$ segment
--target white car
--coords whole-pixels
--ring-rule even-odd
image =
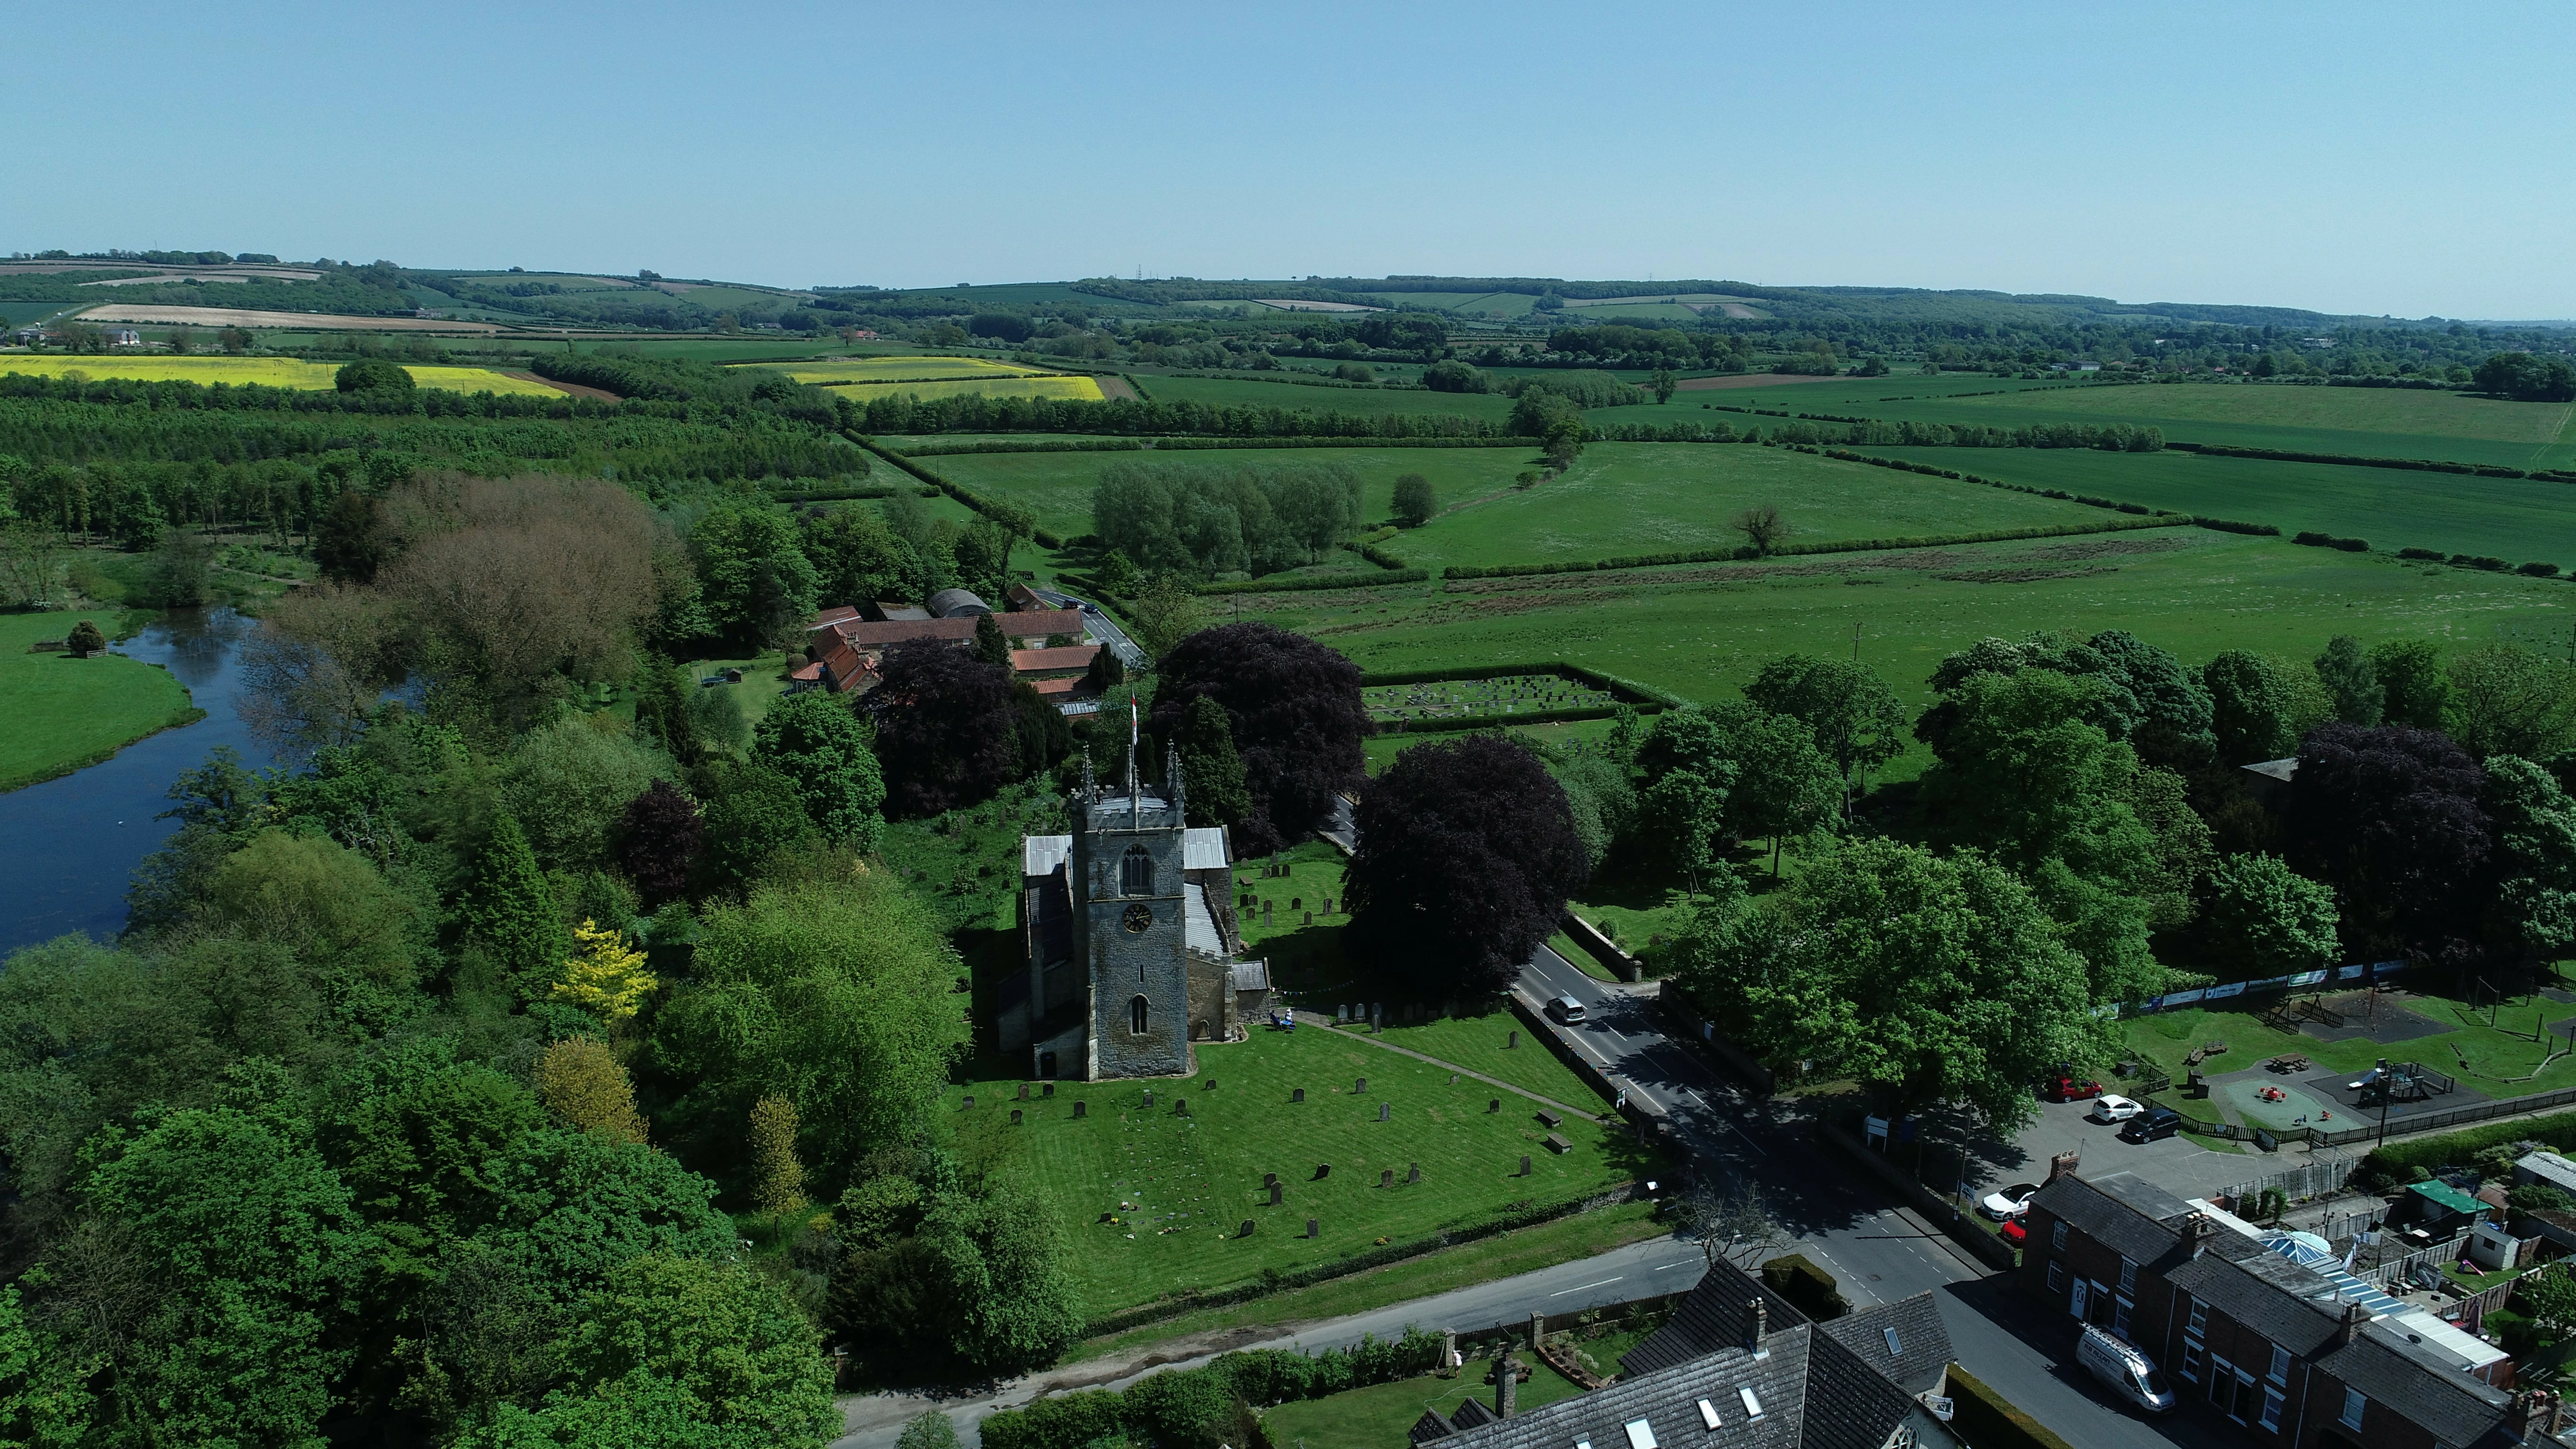
[[[2098,1098],[2087,1115],[2090,1120],[2106,1124],[2123,1122],[2141,1115],[2145,1110],[2144,1104],[2121,1096],[2107,1094]]]
[[[1980,1211],[1998,1221],[2008,1220],[2023,1215],[2039,1189],[2037,1184],[2019,1183],[2004,1187],[1982,1199],[1979,1204]]]

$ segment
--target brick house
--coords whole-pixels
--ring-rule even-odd
[[[2545,1431],[2565,1414],[2546,1393],[2511,1394],[2512,1361],[2492,1346],[2343,1272],[2313,1238],[2261,1230],[2204,1202],[2185,1202],[2131,1173],[2086,1180],[2067,1172],[2052,1179],[2031,1203],[2020,1279],[2029,1295],[2073,1317],[2113,1331],[2147,1352],[2170,1375],[2179,1396],[2240,1426],[2257,1442],[2295,1449],[2489,1449],[2551,1442]]]

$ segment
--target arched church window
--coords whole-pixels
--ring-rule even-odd
[[[1131,1031],[1139,1036],[1148,1032],[1149,1006],[1147,998],[1142,995],[1136,995],[1131,1002]]]
[[[1131,896],[1147,896],[1155,893],[1155,871],[1152,857],[1146,848],[1140,845],[1131,847],[1125,852],[1121,866],[1121,894]]]

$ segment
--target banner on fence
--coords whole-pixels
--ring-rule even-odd
[[[2171,993],[2130,1004],[2105,1006],[2096,1010],[2096,1016],[2148,1014],[2197,1003],[2283,990],[2297,990],[2324,984],[2330,980],[2358,980],[2367,976],[2375,982],[2407,970],[2410,963],[2400,960],[2342,966],[2247,982],[2230,983],[2207,988]]]

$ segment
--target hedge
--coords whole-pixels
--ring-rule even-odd
[[[1819,1322],[1828,1321],[1850,1313],[1850,1304],[1840,1293],[1835,1279],[1802,1254],[1790,1254],[1765,1261],[1759,1268],[1764,1285]]]
[[[1641,708],[1680,708],[1687,701],[1667,691],[1561,659],[1394,671],[1364,671],[1361,681],[1363,688],[1541,674],[1554,674],[1579,680],[1597,689],[1612,693]]]
[[[1952,1427],[1963,1441],[1976,1445],[1978,1449],[2073,1449],[2066,1441],[1955,1364],[1948,1369],[1947,1389],[1954,1406]]]
[[[2342,538],[2318,531],[2301,531],[2294,536],[2293,542],[2304,546],[2327,547],[2349,552],[2367,552],[2369,547],[2366,541],[2356,538]]]
[[[2381,1145],[2365,1155],[2354,1176],[2380,1182],[2402,1182],[2411,1176],[2413,1169],[2465,1164],[2490,1148],[2532,1139],[2559,1151],[2576,1150],[2576,1111],[2534,1118],[2496,1122],[2449,1133]]]
[[[1112,437],[1029,440],[989,439],[963,443],[923,443],[905,450],[908,456],[919,457],[955,454],[1108,451],[1182,451],[1239,448],[1482,448],[1539,446],[1539,439],[1504,436],[1478,437],[1402,437],[1328,436],[1243,437],[1166,435],[1145,437]]]
[[[1144,1443],[1189,1443],[1212,1437],[1237,1442],[1233,1422],[1239,1405],[1265,1407],[1410,1378],[1435,1366],[1443,1342],[1438,1334],[1410,1329],[1399,1339],[1381,1341],[1369,1335],[1351,1350],[1327,1349],[1313,1355],[1275,1348],[1223,1353],[1202,1368],[1157,1372],[1125,1390],[1089,1390],[1043,1396],[1022,1409],[998,1411],[982,1420],[984,1449],[1081,1449],[1095,1441],[1129,1435]]]
[[[1426,582],[1431,577],[1427,570],[1418,567],[1354,575],[1300,576],[1282,579],[1255,579],[1207,583],[1196,586],[1193,592],[1200,595],[1220,595],[1246,593],[1378,587]]]
[[[1053,550],[1063,547],[1062,539],[1048,530],[1036,528],[1026,512],[1012,505],[987,500],[919,465],[906,455],[879,445],[870,438],[853,432],[846,435],[863,449],[890,462],[973,510],[1013,531],[1030,537],[1041,547]]]
[[[800,503],[881,499],[895,496],[904,490],[889,484],[866,485],[799,490],[773,491],[769,496],[775,501],[785,503]],[[935,493],[935,488],[923,491]]]
[[[2330,465],[2367,467],[2521,479],[2535,478],[2562,482],[2564,476],[2547,471],[2535,472],[2496,465],[2463,463],[2444,460],[2410,459],[2177,442],[2166,445],[2174,449],[2215,456]]]
[[[2192,522],[2197,526],[2212,530],[2259,536],[2278,536],[2281,530],[2275,525],[2250,523],[2241,521],[2203,516],[2194,516]]]
[[[2188,515],[2168,514],[2122,521],[2018,528],[1943,535],[1843,540],[1779,546],[1765,554],[1747,546],[1616,557],[1596,560],[1485,566],[1452,565],[1443,569],[1443,577],[1452,580],[1543,575],[1822,554],[1911,549],[2190,525],[2194,520]]]

